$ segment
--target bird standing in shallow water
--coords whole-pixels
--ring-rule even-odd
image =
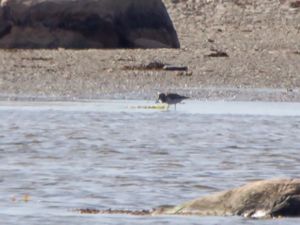
[[[168,109],[169,107],[169,105],[174,104],[176,110],[176,104],[179,103],[184,100],[190,98],[188,97],[179,95],[175,93],[171,93],[163,94],[165,93],[160,93],[158,98],[157,101],[158,102],[164,103],[168,104]]]

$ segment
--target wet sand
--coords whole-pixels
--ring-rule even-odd
[[[176,92],[187,95],[194,99],[209,100],[278,101],[300,101],[300,26],[300,13],[298,8],[291,8],[289,4],[272,1],[230,1],[171,1],[165,1],[176,28],[181,42],[182,49],[136,50],[67,50],[63,49],[53,50],[0,50],[0,100],[33,100],[37,99],[50,100],[107,99],[154,99],[158,91],[165,92]],[[188,67],[188,72],[166,71],[162,69],[150,70],[145,67],[152,62],[161,62],[165,64]]]

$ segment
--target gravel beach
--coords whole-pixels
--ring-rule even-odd
[[[0,100],[67,100],[90,99],[155,99],[157,92],[176,92],[190,96],[192,99],[209,100],[246,101],[300,101],[300,7],[293,3],[298,1],[221,0],[217,1],[201,0],[164,0],[178,33],[181,44],[181,49],[131,50],[68,50],[64,49],[50,50],[0,50]],[[185,71],[168,71],[162,65],[183,66],[189,68]]]

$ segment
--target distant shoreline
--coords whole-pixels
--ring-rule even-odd
[[[166,5],[178,33],[182,48],[178,49],[133,50],[129,49],[103,50],[99,49],[73,50],[58,49],[54,50],[0,50],[0,100],[44,99],[50,100],[105,99],[155,99],[158,92],[176,92],[200,100],[300,102],[300,52],[298,23],[300,16],[300,11],[291,11],[285,8],[278,2],[263,2],[256,0],[246,3],[245,7],[231,2],[222,3],[218,1],[202,4],[191,1],[180,1],[176,4],[166,0]],[[188,72],[172,71],[167,71],[159,69],[150,69],[144,66],[153,62],[160,62],[171,65],[188,67]]]

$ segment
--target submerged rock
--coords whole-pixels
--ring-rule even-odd
[[[152,215],[165,214],[197,215],[202,216],[217,216],[238,215],[248,217],[277,217],[281,216],[285,217],[294,216],[300,216],[300,179],[275,179],[273,180],[257,181],[231,190],[210,195],[193,200],[174,207],[162,207],[154,210]]]
[[[260,218],[285,217],[291,217],[300,216],[300,179],[274,179],[272,180],[268,180],[253,182],[245,185],[241,187],[203,197],[187,202],[177,206],[164,206],[151,210],[129,211],[131,210],[114,210],[110,209],[106,210],[99,210],[83,209],[77,210],[81,213],[116,214],[145,215],[187,215],[210,216],[239,216]]]
[[[179,43],[175,29],[164,5],[161,0],[148,0],[146,1],[136,0],[31,0],[1,0],[0,15],[0,48],[56,48],[60,47],[67,48],[179,48]]]

